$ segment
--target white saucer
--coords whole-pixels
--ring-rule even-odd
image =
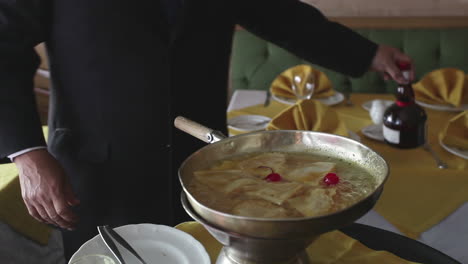
[[[348,130],[349,138],[359,142],[361,142],[361,140],[360,136],[356,133],[350,130]]]
[[[112,257],[106,256],[107,255],[96,254],[92,254],[90,255],[85,255],[81,257],[77,258],[74,259],[72,263],[71,261],[70,264],[117,264]]]
[[[182,264],[210,264],[210,258],[206,250],[201,243],[192,236],[185,232],[169,226],[150,224],[137,224],[133,225],[127,225],[118,227],[113,229],[118,233],[138,252],[147,263]],[[84,243],[70,259],[69,264],[76,263],[81,257],[92,255],[102,255],[110,257],[115,263],[119,263],[104,243],[101,236],[98,235]],[[121,246],[118,246],[124,259],[130,264],[140,263],[137,259]],[[99,264],[97,263],[88,263],[91,264]],[[107,262],[100,262],[101,264]]]
[[[228,122],[228,127],[239,131],[257,131],[265,129],[270,121],[271,121],[271,118],[265,116],[257,115],[242,115],[228,119],[227,124]]]
[[[361,106],[365,109],[365,110],[370,111],[370,108],[371,110],[373,100],[372,100],[364,102]],[[382,100],[384,103],[386,107],[387,107],[394,103],[394,101],[388,100]]]
[[[465,150],[448,146],[445,144],[440,140],[439,142],[442,147],[447,151],[455,155],[465,159],[468,159],[468,150]]]
[[[317,99],[313,99],[319,101],[326,105],[330,105],[329,106],[338,104],[342,102],[345,98],[343,94],[339,92],[335,91],[335,94],[331,96],[323,98]],[[289,98],[278,96],[271,94],[272,98],[277,101],[284,104],[291,105],[295,104],[298,100],[294,98]]]
[[[420,101],[416,101],[418,104],[424,107],[435,110],[444,111],[457,112],[461,112],[467,110],[468,110],[468,104],[463,104],[459,107],[458,108],[450,105],[447,105],[431,104]]]
[[[383,128],[382,125],[378,125],[374,124],[363,128],[361,131],[366,137],[379,141],[384,142],[383,132]]]

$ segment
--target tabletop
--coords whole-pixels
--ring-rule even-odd
[[[351,131],[356,132],[361,138],[361,142],[382,154],[389,162],[394,173],[402,174],[417,170],[419,176],[408,177],[408,181],[424,179],[424,173],[432,174],[436,173],[440,179],[449,181],[453,178],[468,178],[468,162],[449,153],[437,144],[437,132],[440,128],[438,124],[457,114],[426,109],[429,119],[429,137],[435,151],[449,163],[450,169],[440,172],[430,167],[436,165],[431,157],[422,151],[410,151],[403,155],[386,154],[395,150],[389,150],[389,146],[363,136],[360,130],[365,126],[372,124],[369,114],[362,106],[365,102],[375,99],[382,99],[393,100],[393,96],[386,94],[354,94],[350,97],[354,104],[351,108],[343,103],[332,106],[345,121]],[[429,219],[420,223],[416,230],[420,230],[420,233],[408,235],[411,231],[391,223],[395,219],[391,217],[392,210],[408,210],[408,214],[411,215],[411,207],[405,206],[403,198],[407,199],[412,197],[408,189],[392,186],[389,182],[388,192],[400,188],[402,200],[394,199],[390,201],[384,197],[377,203],[376,207],[361,218],[356,222],[394,232],[398,234],[407,235],[444,253],[463,263],[468,263],[468,226],[465,221],[468,217],[468,201],[464,198],[453,203],[453,208],[445,208],[446,211],[443,218],[440,214],[437,219]],[[236,90],[232,96],[227,111],[228,118],[246,113],[264,115],[272,117],[280,110],[289,106],[273,101],[273,106],[263,107],[267,92],[258,90]],[[438,186],[430,186],[427,190],[435,191]],[[436,199],[432,201],[421,201],[421,203],[437,203]],[[396,209],[382,210],[384,206],[391,207]],[[238,133],[230,129],[230,135]],[[412,164],[408,160],[417,161]],[[384,217],[381,212],[387,213]],[[434,183],[425,185],[438,185]],[[434,193],[434,198],[439,194]],[[441,206],[445,201],[440,201]]]

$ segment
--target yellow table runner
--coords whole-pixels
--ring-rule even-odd
[[[4,164],[0,166],[0,221],[6,223],[16,231],[33,240],[43,245],[47,244],[50,236],[51,228],[45,224],[39,222],[29,215],[29,214],[22,198],[18,174],[15,164]],[[44,134],[47,135],[47,127],[43,127]]]
[[[446,151],[438,144],[438,134],[448,120],[457,114],[456,112],[445,112],[425,109],[428,116],[428,139],[435,152],[449,165],[449,169],[443,170],[438,169],[430,154],[422,149],[402,150],[393,148],[381,142],[369,139],[361,134],[360,130],[364,127],[372,124],[369,113],[360,106],[367,101],[375,99],[395,100],[392,95],[384,94],[353,94],[352,99],[354,106],[350,107],[343,104],[333,106],[350,130],[358,133],[361,137],[361,142],[382,155],[390,165],[391,174],[384,188],[384,192],[376,205],[375,210],[406,235],[412,238],[418,238],[420,234],[437,224],[460,207],[463,203],[468,202],[468,161]],[[274,101],[267,107],[258,105],[237,110],[227,113],[228,118],[246,114],[255,114],[273,117],[288,106]],[[243,133],[232,129],[228,129],[232,135]]]
[[[354,239],[339,231],[332,231],[321,236],[306,249],[313,264],[364,264],[368,263],[403,264],[415,263],[403,259],[387,251],[376,251],[371,249]],[[176,228],[188,233],[204,245],[211,259],[211,263],[215,263],[222,246],[202,225],[196,222],[185,222],[176,226]]]

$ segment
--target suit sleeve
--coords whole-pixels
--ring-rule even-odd
[[[329,21],[319,10],[310,5],[303,3],[298,0],[236,0],[233,9],[236,22],[247,30],[266,40],[271,42],[310,62],[353,77],[358,77],[364,74],[369,68],[377,50],[377,44],[363,37],[359,34],[341,24]]]
[[[3,162],[7,156],[18,151],[32,147],[45,146],[45,142],[37,109],[33,88],[33,78],[39,64],[40,60],[34,49],[36,45],[44,40],[44,18],[39,5],[43,0],[0,0],[0,158]]]

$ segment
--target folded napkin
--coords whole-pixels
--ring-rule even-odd
[[[468,110],[461,113],[450,119],[441,131],[439,135],[439,139],[445,144],[449,146],[468,150]]]
[[[427,74],[418,82],[413,85],[416,99],[420,101],[432,104],[448,104],[459,108],[463,104],[468,104],[468,77],[463,71],[453,68],[443,68],[431,72]]]
[[[272,94],[283,97],[290,98],[297,98],[291,88],[293,83],[292,81],[294,76],[298,74],[304,78],[307,78],[307,76],[313,74],[315,82],[315,86],[314,91],[312,98],[322,98],[332,96],[336,92],[332,89],[332,85],[328,77],[324,73],[320,71],[315,69],[308,65],[297,65],[282,72],[272,83],[270,89]]]
[[[367,247],[358,241],[339,231],[332,231],[321,236],[307,248],[307,252],[315,264],[365,264],[367,263],[406,264],[414,263],[405,260],[387,251],[376,251]],[[217,256],[218,256],[222,246],[202,225],[196,222],[185,222],[174,227],[191,235],[201,243],[205,248],[210,256],[212,263],[216,263]]]
[[[348,130],[344,122],[339,117],[337,113],[331,108],[319,101],[313,100],[300,100],[300,101],[282,111],[271,120],[266,129],[267,130],[306,130],[322,132],[344,136],[348,136]]]

